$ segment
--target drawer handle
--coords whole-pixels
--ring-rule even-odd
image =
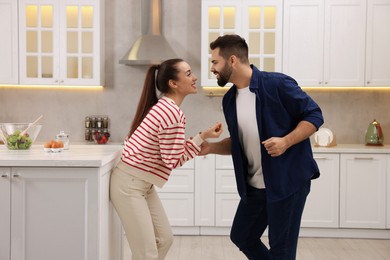
[[[355,160],[372,160],[375,158],[371,157],[354,157]]]
[[[3,178],[7,178],[9,176],[6,174],[2,174],[1,177]]]
[[[328,158],[326,157],[314,157],[314,159],[322,160],[326,160]]]
[[[20,174],[15,174],[12,176],[16,178],[20,177]]]

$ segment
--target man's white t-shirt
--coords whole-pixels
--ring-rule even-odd
[[[256,95],[249,90],[249,87],[241,89],[237,89],[236,102],[238,126],[238,130],[240,142],[243,149],[248,160],[248,177],[247,182],[253,187],[260,189],[264,189],[265,187],[262,169],[261,164],[261,154],[260,149],[261,145],[260,142],[258,129],[256,115]]]

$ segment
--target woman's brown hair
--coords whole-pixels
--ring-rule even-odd
[[[179,72],[177,64],[184,61],[181,59],[170,59],[163,62],[159,65],[152,65],[148,70],[145,79],[143,88],[136,112],[136,113],[129,132],[128,137],[130,137],[141,123],[153,105],[157,103],[159,98],[157,95],[156,89],[160,91],[162,95],[169,92],[169,80],[178,80],[177,76]]]

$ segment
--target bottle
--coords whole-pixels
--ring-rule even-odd
[[[61,130],[60,133],[55,136],[55,140],[58,141],[62,141],[64,145],[64,150],[68,150],[69,148],[69,135],[65,133],[65,132]]]

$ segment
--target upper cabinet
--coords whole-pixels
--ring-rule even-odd
[[[216,86],[216,80],[214,75],[210,72],[211,60],[211,56],[209,44],[219,36],[227,34],[238,34],[246,39],[249,47],[249,58],[251,63],[265,71],[280,71],[282,58],[282,12],[283,4],[282,0],[273,1],[269,0],[236,0],[232,1],[226,0],[202,0],[202,31],[201,52],[202,56],[201,67],[201,84],[205,87]]]
[[[366,86],[390,86],[390,34],[390,0],[368,0],[367,9],[367,37],[366,60]]]
[[[0,0],[0,30],[2,37],[0,44],[0,84],[18,84],[18,20],[18,15],[17,6],[18,2],[14,0]]]
[[[104,63],[103,27],[104,20],[101,0],[69,0],[65,1],[55,0],[19,0],[19,64],[20,84],[75,85],[103,85]]]
[[[290,0],[284,2],[283,49],[283,72],[295,78],[301,86],[332,86],[390,86],[390,48],[390,34],[390,0]]]
[[[283,72],[295,78],[301,86],[364,86],[366,28],[366,0],[291,0],[284,2],[283,65]]]

